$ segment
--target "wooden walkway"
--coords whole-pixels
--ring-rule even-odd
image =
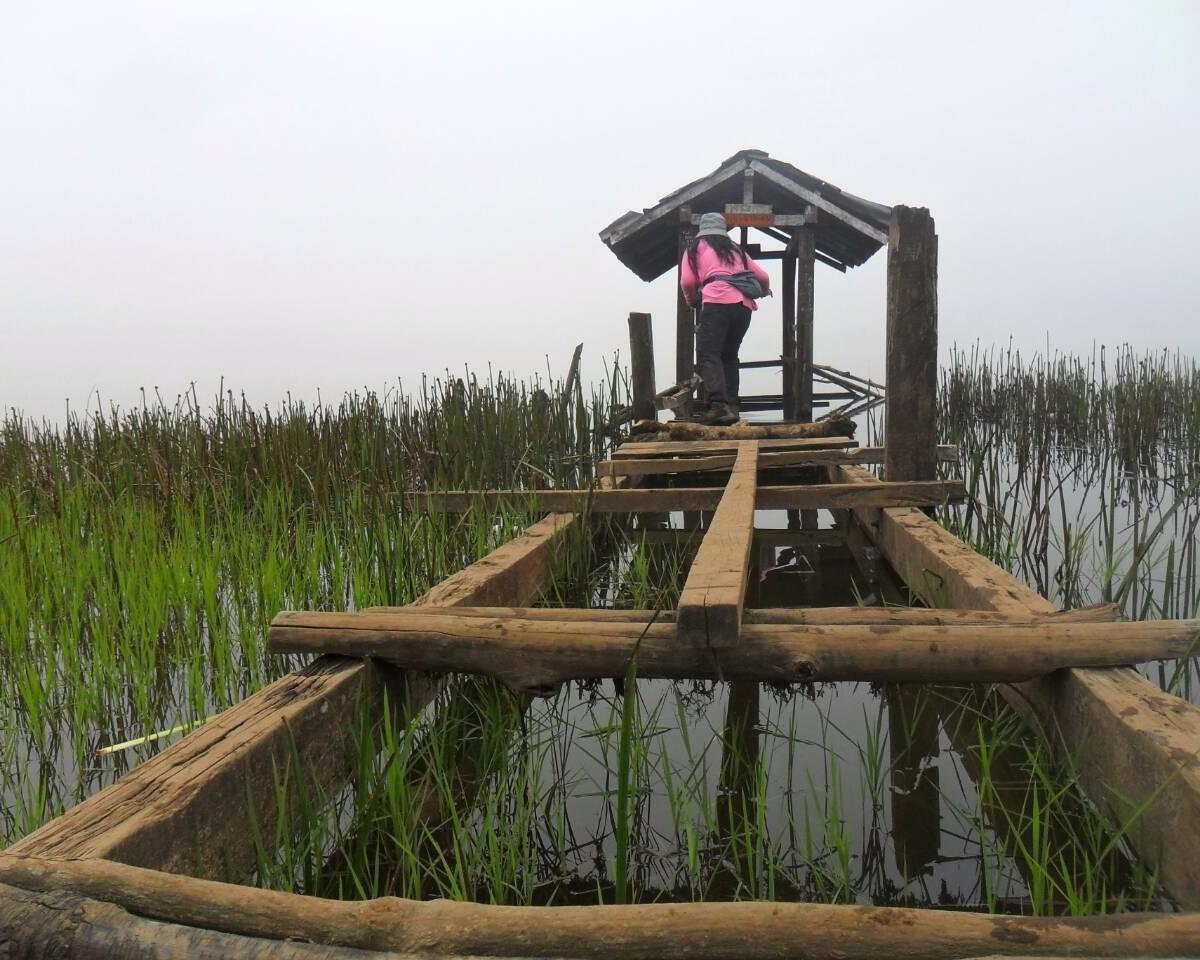
[[[436,908],[408,903],[401,914],[363,926],[359,909],[387,918],[387,909],[255,891],[215,881],[247,874],[253,863],[247,794],[254,795],[260,830],[275,829],[275,777],[295,748],[306,788],[331,791],[351,775],[346,756],[360,703],[399,703],[391,722],[406,723],[440,688],[418,671],[477,672],[524,691],[573,678],[615,676],[636,656],[639,676],[766,680],[1028,681],[1023,688],[1069,751],[1088,746],[1080,769],[1093,798],[1114,813],[1154,795],[1137,842],[1176,898],[1190,908],[1200,905],[1196,841],[1200,713],[1116,665],[1188,653],[1199,631],[1196,621],[1121,623],[1111,605],[1062,614],[910,506],[912,484],[879,482],[858,465],[876,454],[820,462],[828,475],[817,499],[788,498],[853,511],[914,595],[948,601],[954,609],[872,608],[744,610],[754,512],[771,473],[796,464],[765,461],[761,441],[736,441],[725,466],[713,466],[711,449],[619,449],[610,464],[622,464],[616,483],[686,478],[700,471],[729,474],[710,502],[712,511],[675,612],[530,608],[568,531],[581,522],[577,514],[555,513],[409,607],[341,614],[285,612],[270,627],[272,650],[323,652],[310,667],[269,686],[0,855],[0,918],[41,917],[52,901],[96,917],[88,935],[220,948],[227,956],[306,956],[287,940],[296,935],[339,949],[509,956],[776,956],[779,942],[799,942],[821,924],[846,956],[966,956],[996,949],[996,930],[1020,929],[1026,954],[1182,955],[1200,943],[1200,915],[1130,915],[1098,920],[1022,920],[966,914],[808,905],[698,904],[690,908],[521,908],[500,915],[473,904],[439,904],[436,922],[458,932],[427,952],[416,932]],[[629,501],[632,509],[696,509],[693,488],[620,491],[654,495]],[[724,933],[709,940],[694,935],[718,915]],[[910,943],[901,949],[890,930],[892,923],[908,924]],[[641,934],[635,946],[613,932],[629,924]],[[577,491],[579,506],[608,491]],[[673,937],[692,944],[685,953],[667,949]],[[522,492],[558,507],[563,498]],[[789,916],[786,932],[764,918]],[[520,931],[499,917],[525,916]],[[637,920],[655,914],[654,932]]]

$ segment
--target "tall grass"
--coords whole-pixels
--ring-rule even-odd
[[[202,719],[246,696],[293,665],[263,653],[268,620],[281,608],[348,609],[364,605],[405,603],[519,531],[531,519],[521,514],[457,518],[409,512],[403,507],[406,490],[443,486],[587,486],[593,462],[606,450],[605,424],[625,397],[618,377],[586,400],[578,386],[564,396],[562,385],[469,376],[424,382],[415,398],[400,391],[349,395],[335,406],[288,402],[278,409],[256,409],[226,392],[205,410],[193,394],[169,404],[150,396],[139,409],[70,416],[63,425],[33,424],[9,413],[0,432],[0,843],[20,837],[162,746],[153,742],[98,760],[97,748]]]

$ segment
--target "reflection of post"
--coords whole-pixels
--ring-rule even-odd
[[[932,697],[921,686],[904,684],[889,685],[885,694],[888,712],[891,771],[891,820],[897,866],[906,880],[927,873],[938,855],[940,846],[940,783],[936,761],[939,754],[939,719]]]
[[[760,690],[758,683],[742,681],[730,683],[723,743],[723,750],[719,784],[717,819],[720,838],[729,850],[728,861],[736,872],[734,882],[741,881],[753,895],[758,888],[752,873],[757,840],[755,833],[757,821],[759,742],[758,734]]]

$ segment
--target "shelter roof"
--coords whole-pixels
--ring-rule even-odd
[[[644,280],[653,280],[677,263],[680,210],[686,204],[696,213],[724,210],[726,204],[740,204],[743,199],[743,180],[746,169],[754,172],[753,193],[755,203],[770,204],[775,214],[803,214],[810,205],[816,210],[816,252],[847,267],[859,266],[886,243],[891,208],[848,193],[785,162],[770,157],[764,150],[746,149],[727,159],[713,172],[682,187],[640,213],[631,210],[600,231],[600,238],[628,268]]]

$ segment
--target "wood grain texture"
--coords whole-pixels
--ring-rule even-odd
[[[633,440],[623,443],[613,454],[613,458],[695,455],[719,453],[736,453],[740,441],[736,439],[696,440],[683,441],[669,440],[639,441]],[[758,439],[760,454],[764,451],[803,450],[829,450],[855,448],[859,446],[858,442],[849,437],[829,437],[831,438]]]
[[[620,513],[716,510],[723,494],[722,488],[667,488],[659,489],[533,490],[481,490],[410,493],[405,500],[415,509],[466,512],[471,510],[528,509],[535,512]],[[756,509],[850,509],[889,506],[935,506],[963,499],[965,492],[961,481],[928,481],[900,483],[875,482],[862,484],[819,484],[758,487],[755,505]]]
[[[757,488],[758,446],[752,442],[740,447],[720,502],[691,566],[678,603],[676,634],[680,642],[700,647],[721,647],[736,644],[740,635],[742,612],[749,573]]]
[[[575,679],[621,676],[632,658],[636,660],[638,677],[682,679],[743,679],[786,683],[813,680],[853,680],[931,682],[1015,681],[1039,676],[1067,666],[1119,664],[1181,657],[1193,650],[1200,635],[1200,621],[1161,621],[1130,623],[1076,622],[1047,618],[1036,623],[936,624],[741,624],[740,641],[706,644],[687,633],[681,643],[675,623],[631,621],[460,616],[452,614],[282,612],[273,620],[268,643],[274,652],[332,652],[385,659],[407,669],[465,672],[493,676],[515,689],[530,689]]]
[[[735,453],[691,457],[684,455],[673,458],[628,458],[601,461],[597,467],[601,476],[613,476],[661,475],[731,470],[736,459]],[[856,450],[812,450],[759,452],[759,470],[792,467],[817,467],[858,464],[858,465],[883,463],[885,452],[884,447],[869,447]],[[957,449],[951,446],[939,446],[938,451],[939,458],[948,461],[957,461]]]
[[[601,906],[509,907],[441,900],[415,901],[392,898],[353,902],[325,900],[159,873],[102,861],[44,861],[0,855],[0,882],[31,890],[60,890],[110,902],[138,916],[245,936],[302,941],[365,950],[411,952],[426,956],[571,957],[604,960],[777,960],[782,957],[851,960],[877,960],[884,958],[943,960],[988,954],[1105,957],[1195,956],[1200,948],[1200,914],[1136,913],[1084,918],[992,916],[968,912],[782,902],[698,903]]]

